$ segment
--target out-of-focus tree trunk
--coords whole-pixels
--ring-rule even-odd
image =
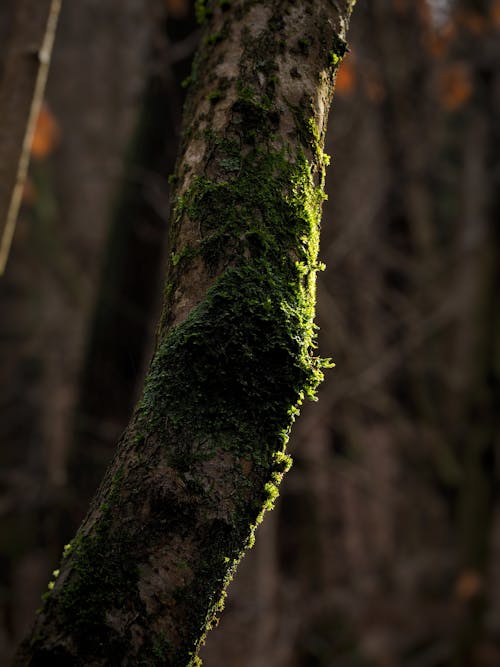
[[[161,278],[166,260],[165,256],[170,187],[168,176],[174,172],[180,135],[181,114],[185,96],[184,82],[190,73],[192,58],[199,40],[199,27],[195,19],[194,4],[186,0],[175,5],[177,13],[167,13],[169,3],[158,3],[149,56],[148,76],[134,133],[128,149],[124,171],[113,212],[111,227],[107,240],[96,304],[90,325],[75,419],[74,440],[71,450],[70,477],[75,499],[81,507],[86,508],[110,461],[118,438],[125,428],[140,390],[153,342],[153,335],[161,304]]]
[[[144,84],[147,56],[147,43],[151,30],[151,18],[146,4],[138,0],[117,1],[86,0],[77,7],[66,8],[61,14],[61,37],[54,55],[52,76],[53,86],[49,86],[48,95],[56,117],[60,119],[63,140],[54,161],[51,183],[56,207],[52,219],[46,221],[46,250],[53,260],[57,288],[53,307],[58,312],[57,331],[53,330],[50,335],[59,342],[51,347],[53,356],[48,365],[54,375],[49,379],[48,404],[44,413],[49,473],[56,484],[64,483],[66,478],[67,447],[70,440],[72,411],[75,404],[78,381],[85,346],[89,316],[97,294],[96,288],[114,199],[123,173],[122,158],[136,118]]]
[[[1,610],[5,632],[0,643],[0,664],[9,664],[13,648],[26,632],[61,547],[81,518],[67,514],[66,461],[73,409],[89,314],[92,306],[111,205],[121,174],[121,161],[136,113],[144,79],[146,44],[150,22],[147,8],[137,0],[85,0],[63,3],[47,93],[48,100],[62,138],[56,152],[44,159],[34,159],[30,175],[32,204],[23,207],[6,273],[0,281],[0,335],[1,339],[0,382],[2,389],[0,530],[2,537]],[[1,13],[3,29],[9,31],[3,3]]]

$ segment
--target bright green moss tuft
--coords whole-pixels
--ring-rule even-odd
[[[207,6],[207,0],[195,0],[195,14],[198,24],[202,25],[211,15],[211,11]]]
[[[329,54],[329,66],[333,68],[334,70],[338,68],[348,50],[347,42],[337,35],[335,35],[333,41],[332,48]]]
[[[267,510],[273,509],[275,501],[279,495],[279,491],[277,486],[273,482],[268,482],[265,486],[265,493],[264,508]]]

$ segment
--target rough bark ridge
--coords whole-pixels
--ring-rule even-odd
[[[224,590],[264,511],[272,506],[279,483],[291,460],[284,452],[290,426],[305,395],[312,394],[321,376],[321,361],[313,357],[315,279],[324,169],[327,162],[322,147],[336,69],[345,51],[345,33],[353,2],[243,0],[198,3],[199,16],[206,22],[203,46],[195,62],[186,112],[182,151],[176,175],[165,305],[155,352],[141,400],[119,446],[113,462],[79,532],[65,552],[32,633],[19,656],[18,665],[195,665],[198,646],[223,606]]]

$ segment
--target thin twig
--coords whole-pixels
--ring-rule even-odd
[[[29,163],[31,146],[37,118],[42,103],[61,4],[61,0],[22,0],[17,10],[10,48],[6,58],[3,81],[0,87],[0,155],[2,182],[0,193],[0,222],[5,221],[0,242],[0,276],[4,273],[14,233]]]

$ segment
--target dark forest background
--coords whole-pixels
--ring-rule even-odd
[[[280,500],[259,529],[255,547],[245,557],[230,590],[221,624],[209,637],[201,655],[207,667],[499,667],[500,656],[500,0],[359,0],[353,16],[349,56],[340,70],[327,144],[333,165],[328,172],[321,255],[328,268],[319,277],[317,321],[320,327],[320,354],[337,362],[319,391],[319,402],[305,405],[289,444],[295,464],[283,482]],[[30,623],[61,552],[81,520],[136,399],[150,354],[161,293],[169,203],[169,176],[174,170],[186,76],[200,35],[190,0],[68,0],[63,6],[46,97],[35,136],[29,178],[7,272],[0,282],[0,663],[4,666]],[[0,7],[0,42],[9,38],[9,0]]]

